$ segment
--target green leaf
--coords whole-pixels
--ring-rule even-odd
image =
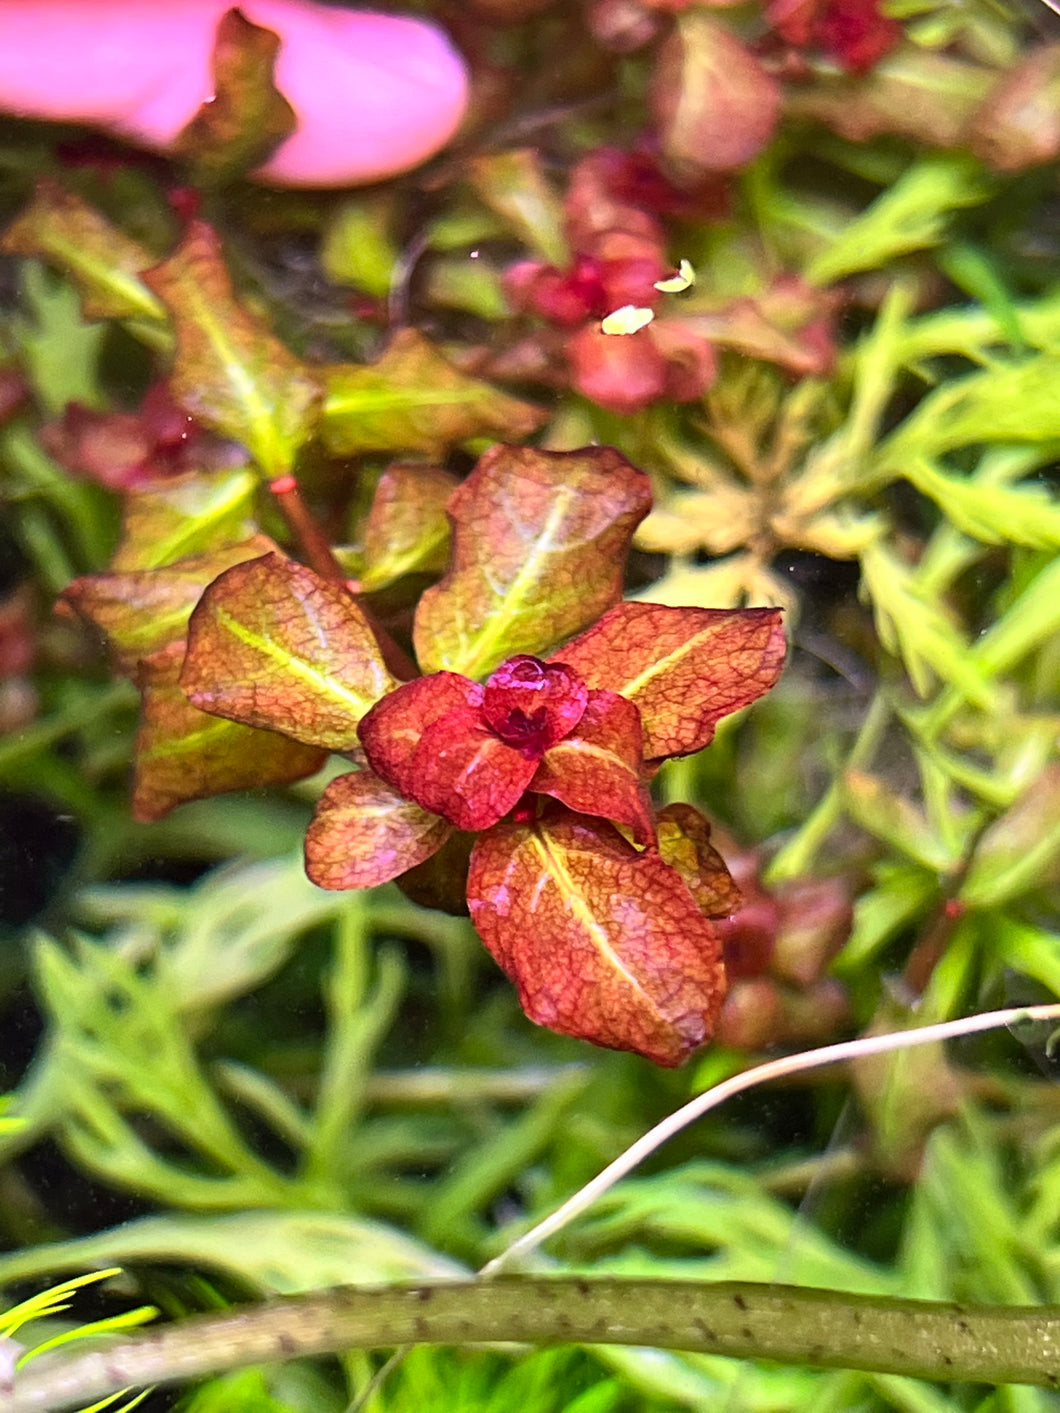
[[[860,559],[863,581],[872,603],[880,639],[885,649],[900,656],[916,691],[922,696],[928,695],[937,676],[961,689],[965,696],[981,707],[990,707],[994,694],[985,674],[978,668],[960,632],[935,599],[919,590],[914,573],[879,539],[863,551]]]
[[[274,86],[274,68],[281,41],[276,33],[252,23],[239,9],[228,9],[219,18],[212,58],[212,90],[209,98],[175,138],[173,152],[187,162],[195,185],[216,186],[228,183],[265,162],[280,142],[294,133],[298,122],[293,108]]]
[[[419,452],[440,457],[452,446],[482,435],[515,439],[527,436],[545,422],[545,410],[508,395],[489,384],[460,372],[417,329],[405,328],[394,334],[378,361],[371,366],[335,365],[325,369],[326,393],[321,434],[329,453],[340,457],[370,451]]]
[[[348,750],[357,743],[357,722],[377,700],[398,685],[387,669],[372,629],[345,588],[322,579],[312,571],[275,553],[229,569],[209,586],[192,615],[188,635],[188,651],[181,682],[190,702],[201,710],[249,725],[281,732],[299,741],[333,750]]]
[[[533,449],[498,446],[487,452],[448,503],[453,529],[452,566],[442,582],[423,593],[416,612],[413,638],[422,671],[448,669],[473,678],[483,677],[507,657],[521,653],[536,655],[580,631],[613,605],[621,595],[625,560],[634,530],[651,505],[648,479],[612,448],[588,448],[573,452],[544,452]]]
[[[90,319],[135,318],[164,324],[167,311],[140,277],[156,261],[153,255],[85,202],[47,176],[38,181],[32,202],[6,231],[0,243],[3,253],[38,257],[57,267],[73,281],[80,295],[85,316]]]
[[[235,298],[217,233],[207,223],[192,221],[176,253],[147,273],[146,281],[169,309],[177,330],[177,353],[170,386],[174,397],[190,413],[212,429],[243,444],[269,479],[289,472],[299,448],[314,433],[320,392],[315,376],[268,331],[261,320]]]
[[[875,957],[887,943],[937,900],[939,893],[939,876],[932,870],[900,860],[883,860],[876,866],[874,886],[859,897],[854,906],[854,919],[850,937],[834,963],[834,970],[839,974],[855,974]]]
[[[239,563],[276,552],[277,546],[263,534],[242,543],[188,558],[160,569],[86,576],[71,583],[62,598],[106,635],[120,670],[132,674],[138,662],[173,641],[184,639],[189,617],[207,586],[226,570]]]
[[[388,297],[399,259],[399,253],[390,236],[390,224],[393,213],[393,194],[384,186],[365,195],[352,196],[343,200],[325,223],[320,251],[321,268],[332,283],[352,286],[380,299]]]
[[[954,871],[960,858],[934,836],[924,815],[910,802],[892,791],[879,779],[856,770],[847,770],[843,777],[843,797],[848,812],[855,822],[889,846],[925,868],[944,875]]]
[[[219,472],[192,472],[145,485],[124,501],[122,524],[122,538],[109,566],[112,573],[149,570],[248,539],[255,532],[254,499],[259,481],[252,471],[242,467]]]
[[[914,164],[857,218],[848,224],[809,265],[806,277],[815,284],[826,285],[859,271],[876,270],[902,254],[940,244],[945,239],[950,211],[985,201],[991,192],[977,163],[963,155],[931,155]]]
[[[1015,970],[1039,982],[1060,997],[1060,933],[1027,923],[999,912],[985,921],[985,939],[1001,965]]]
[[[325,1212],[271,1211],[205,1216],[174,1215],[142,1218],[85,1238],[30,1248],[12,1258],[0,1256],[1,1282],[107,1262],[184,1264],[232,1276],[259,1292],[288,1294],[349,1284],[451,1277],[465,1273],[461,1266],[386,1224]]]
[[[985,831],[980,839],[961,890],[961,899],[971,907],[996,907],[1035,889],[1043,888],[1060,879],[1060,765],[1050,765],[1019,799]]]
[[[969,668],[988,683],[995,676],[1010,670],[1038,646],[1050,640],[1060,629],[1060,557],[1055,557],[1044,566],[1008,609],[1003,618],[988,629],[968,653]],[[955,685],[953,689],[947,690],[924,714],[919,728],[929,737],[938,732],[960,706],[964,698]]]
[[[903,472],[904,477],[935,502],[951,522],[961,531],[988,544],[1016,543],[1034,548],[1052,548],[1060,546],[1060,504],[1045,485],[1024,485],[1018,488],[947,475],[926,459],[906,461]]]
[[[996,363],[964,377],[948,380],[919,403],[915,411],[878,447],[870,476],[903,476],[907,464],[971,444],[1005,442],[1016,443],[1037,442],[1060,438],[1060,401],[1055,393],[1060,379],[1060,357],[1044,354],[1016,361]]]
[[[522,148],[481,155],[472,159],[467,168],[467,178],[481,201],[502,219],[510,230],[544,261],[558,268],[565,268],[570,260],[570,249],[565,235],[563,206],[546,178],[540,151],[535,148]]]

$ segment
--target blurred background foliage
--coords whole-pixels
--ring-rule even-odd
[[[477,96],[465,135],[424,171],[359,193],[294,194],[226,184],[202,198],[245,308],[308,370],[344,365],[297,466],[308,501],[394,633],[445,562],[444,491],[494,438],[615,445],[653,478],[657,506],[641,528],[628,592],[671,604],[783,604],[792,652],[782,683],[700,757],[667,765],[657,789],[705,809],[747,901],[725,928],[733,984],[718,1043],[676,1075],[533,1029],[464,920],[421,909],[391,885],[366,895],[324,895],[303,879],[300,837],[329,772],[288,788],[189,802],[149,825],[128,811],[137,691],[111,675],[95,636],[53,603],[73,577],[106,569],[147,480],[169,498],[167,563],[212,526],[250,521],[285,537],[241,455],[167,439],[144,398],[169,367],[173,334],[137,273],[169,251],[179,228],[184,172],[82,134],[9,123],[0,141],[0,208],[6,223],[0,350],[0,1087],[12,1095],[0,1128],[0,1286],[13,1302],[58,1275],[120,1265],[126,1275],[79,1298],[88,1318],[151,1302],[170,1319],[255,1295],[474,1270],[695,1090],[780,1050],[1060,994],[1060,600],[1057,24],[1044,7],[895,1],[858,10],[884,29],[874,58],[787,38],[777,7],[477,2],[420,6],[451,26],[474,70]],[[883,1059],[747,1096],[677,1140],[550,1245],[541,1268],[789,1282],[867,1292],[1012,1303],[1060,1302],[1060,1094],[1046,1037],[1020,1033]],[[770,1367],[642,1350],[418,1351],[363,1406],[369,1410],[876,1410],[1046,1413],[1056,1394]],[[178,1396],[186,1413],[342,1413],[380,1361],[358,1353],[338,1362],[239,1372]],[[754,79],[728,97],[750,150],[712,170],[710,114],[684,133],[653,93],[685,82],[717,43],[755,56]],[[594,325],[638,278],[656,320],[615,353]],[[410,460],[435,477],[411,526],[386,510]],[[663,295],[616,263],[645,254],[653,275],[692,263],[693,286]],[[784,104],[758,132],[775,89]]]

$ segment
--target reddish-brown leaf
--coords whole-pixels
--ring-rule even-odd
[[[142,715],[136,743],[133,805],[134,818],[144,822],[155,820],[185,801],[243,789],[256,789],[295,781],[315,773],[325,762],[328,753],[269,731],[258,730],[202,713],[189,703],[178,683],[184,645],[175,642],[140,665],[139,680],[143,695]]]
[[[189,163],[196,185],[215,186],[241,176],[266,160],[277,145],[294,131],[298,123],[294,110],[273,84],[274,66],[280,43],[278,34],[252,23],[236,8],[225,11],[218,23],[212,59],[213,83],[211,96],[178,135],[173,145],[174,153]]]
[[[357,741],[357,724],[371,706],[395,686],[369,624],[346,591],[303,566],[274,554],[234,567],[210,585],[190,618],[187,661],[180,681],[190,701],[201,710],[247,724],[281,732],[303,742],[342,751]]]
[[[656,818],[659,851],[663,859],[681,875],[701,911],[709,918],[726,918],[742,905],[743,898],[723,859],[710,843],[710,823],[692,806],[685,803],[674,803],[660,810]]]
[[[449,501],[449,512],[453,525],[453,564],[442,582],[423,593],[415,616],[414,641],[422,670],[447,668],[480,679],[511,655],[540,653],[594,621],[620,597],[625,563],[633,531],[651,506],[649,480],[614,449],[598,447],[560,453],[498,445],[487,452]]]
[[[664,158],[670,171],[690,185],[708,173],[734,170],[747,164],[770,140],[780,114],[781,88],[731,28],[709,16],[703,9],[693,8],[683,14],[658,52],[650,99]]]
[[[289,472],[297,452],[315,429],[320,391],[314,374],[268,331],[263,322],[235,298],[217,233],[207,223],[195,220],[172,256],[146,273],[143,279],[171,312],[177,333],[177,353],[170,384],[175,399],[205,425],[245,446],[263,473],[270,478]]]
[[[370,770],[340,776],[329,784],[318,804],[305,841],[306,875],[321,888],[338,890],[371,887],[391,880],[434,855],[453,831],[449,823],[401,797]]]
[[[125,499],[122,520],[122,538],[109,566],[112,573],[152,569],[248,539],[255,532],[254,499],[259,479],[246,466],[218,472],[193,472],[147,485]]]
[[[482,713],[485,721],[498,736],[509,744],[539,754],[569,734],[582,718],[588,699],[588,687],[562,663],[546,664],[534,656],[518,655],[507,660],[489,676],[485,684]]]
[[[453,446],[476,436],[527,437],[548,417],[543,409],[505,394],[491,384],[465,374],[448,361],[419,331],[408,327],[395,333],[378,361],[371,366],[335,365],[324,370],[326,393],[321,433],[328,450],[335,456],[357,455],[367,451],[420,452],[439,457]]]
[[[417,746],[426,729],[439,719],[460,708],[478,708],[482,704],[483,688],[458,674],[443,672],[407,682],[385,696],[364,716],[359,727],[360,740],[373,770],[406,797],[411,797],[416,778],[413,761]]]
[[[505,743],[483,724],[480,711],[470,708],[459,708],[434,721],[424,731],[414,753],[408,773],[411,781],[408,793],[417,803],[449,820],[461,830],[476,832],[495,824],[517,804],[535,772],[538,756]]]
[[[550,795],[577,812],[607,818],[629,827],[639,843],[647,845],[655,841],[651,802],[642,772],[643,735],[637,707],[614,692],[598,689],[590,692],[584,713],[573,732],[547,750],[529,787],[532,791]]]
[[[555,655],[577,671],[591,688],[605,687],[620,693],[639,707],[644,733],[644,752],[647,759],[690,754],[710,743],[718,720],[754,701],[776,683],[784,663],[785,643],[780,610],[765,607],[733,610],[674,607],[628,601],[615,606],[593,626]]]
[[[449,498],[459,482],[451,473],[434,466],[396,463],[387,468],[379,478],[370,509],[362,528],[355,566],[362,590],[368,592],[380,589],[409,573],[439,572],[446,567],[449,545],[449,524],[445,511]]]
[[[607,822],[560,810],[533,823],[501,824],[483,834],[474,846],[468,880],[468,901],[474,925],[491,953],[517,986],[524,1011],[538,1024],[612,1048],[634,1051],[664,1066],[676,1066],[710,1038],[724,997],[725,981],[719,941],[678,874],[653,851],[639,853]]]
[[[207,586],[232,566],[277,551],[277,546],[265,535],[257,535],[244,542],[185,559],[161,569],[86,576],[70,583],[62,598],[105,634],[119,670],[132,675],[137,662],[169,643],[184,639],[189,617]]]

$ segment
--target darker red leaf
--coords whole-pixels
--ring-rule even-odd
[[[443,671],[405,683],[376,703],[360,722],[359,737],[373,771],[410,799],[416,782],[416,771],[413,761],[416,749],[426,729],[439,719],[458,708],[479,708],[483,698],[483,687],[458,674]]]
[[[435,720],[424,730],[410,764],[408,786],[403,792],[425,808],[439,814],[462,830],[479,831],[496,823],[516,805],[536,770],[538,756],[505,743],[484,724],[477,708],[461,707]]]
[[[586,709],[574,731],[548,750],[529,785],[532,791],[552,796],[577,812],[607,818],[630,827],[640,844],[653,844],[655,835],[650,798],[642,772],[643,734],[637,707],[616,693],[598,689],[589,693]]]
[[[338,890],[371,887],[391,880],[430,858],[444,844],[452,831],[448,823],[395,793],[390,786],[369,770],[339,776],[329,784],[320,800],[306,836],[305,849],[306,872],[312,882],[323,888]]]
[[[630,335],[607,335],[597,322],[585,325],[567,341],[566,350],[574,387],[585,396],[608,410],[627,415],[645,408],[662,397],[666,390],[667,374],[666,360],[652,339],[649,329],[642,329]]]
[[[588,699],[588,687],[563,663],[546,664],[531,655],[516,655],[496,669],[486,682],[483,703],[483,716],[486,723],[504,742],[537,756],[563,738],[579,723]]]
[[[557,809],[535,822],[501,824],[483,834],[474,847],[468,879],[468,901],[474,925],[493,956],[516,984],[524,1011],[537,1023],[614,1049],[631,1050],[668,1067],[679,1064],[710,1038],[724,997],[725,981],[719,941],[678,874],[653,851],[637,852],[609,823]]]

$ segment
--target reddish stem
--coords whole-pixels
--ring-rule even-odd
[[[293,475],[284,475],[272,480],[269,487],[292,535],[300,546],[309,564],[317,574],[330,581],[346,585],[346,574],[335,557],[328,540],[314,519],[305,502],[296,479]]]
[[[348,577],[335,556],[328,539],[315,520],[304,500],[299,484],[293,475],[288,474],[276,478],[269,483],[269,488],[290,531],[311,568],[324,579],[343,586],[358,603],[358,607],[367,620],[376,638],[387,669],[402,681],[409,680],[419,675],[417,666],[379,622],[373,613],[358,597],[359,583]]]

